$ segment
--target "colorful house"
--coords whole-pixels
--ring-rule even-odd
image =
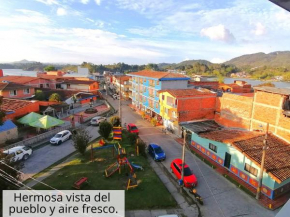
[[[160,114],[163,119],[164,126],[177,130],[179,130],[179,123],[184,122],[203,119],[214,119],[214,115],[216,104],[216,93],[210,91],[206,89],[171,89],[167,90],[162,90],[158,91],[159,95],[160,109]]]
[[[121,85],[121,90],[122,96],[126,99],[128,99],[131,94],[132,96],[132,91],[130,90],[131,84],[129,83],[130,77],[125,75],[113,75],[112,83],[114,84],[116,92],[119,92],[120,90],[120,83]]]
[[[36,88],[51,88],[55,89],[56,87],[56,82],[53,80],[43,78],[26,76],[3,76],[5,77],[0,77],[0,82],[12,82],[24,85],[30,86]]]
[[[29,86],[7,81],[3,81],[1,82],[0,83],[0,96],[11,98],[28,99],[33,97],[35,93],[35,91],[34,87]]]
[[[16,125],[10,120],[6,120],[0,127],[0,144],[2,144],[6,142],[8,140],[13,140],[18,138],[18,129]]]
[[[130,81],[131,83],[132,96],[131,97],[133,106],[142,111],[143,111],[152,117],[157,115],[157,118],[160,119],[161,118],[160,114],[159,97],[158,91],[166,89],[183,89],[187,88],[189,78],[183,75],[168,72],[150,71],[145,70],[143,71],[130,73],[126,75],[133,77]]]
[[[31,112],[39,112],[39,101],[34,101],[15,99],[7,98],[3,98],[1,109],[2,110],[6,113],[5,120],[14,120],[19,118]]]
[[[248,184],[254,188],[258,188],[258,175],[260,171],[263,143],[265,137],[264,133],[248,131],[225,129],[222,128],[212,121],[202,121],[183,125],[182,127],[191,132],[191,148],[200,154],[212,160],[236,176],[243,182],[240,183]],[[290,191],[290,144],[272,134],[269,134],[267,142],[268,146],[266,153],[265,164],[262,182],[262,193],[270,199],[274,199]]]
[[[219,89],[224,92],[241,93],[251,93],[252,91],[252,89],[251,84],[246,83],[248,82],[237,80],[235,80],[234,83],[230,84],[219,84],[218,89]]]
[[[90,79],[88,80],[70,79],[65,79],[61,84],[61,88],[65,90],[73,90],[86,91],[90,92],[99,90],[99,83],[96,81]]]

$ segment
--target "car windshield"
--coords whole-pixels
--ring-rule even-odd
[[[31,149],[30,148],[25,146],[25,147],[22,148],[26,151]]]
[[[192,173],[189,167],[185,168],[184,169],[184,176],[188,176],[192,175]]]
[[[138,130],[136,126],[131,126],[131,130]]]
[[[158,154],[163,153],[163,151],[160,147],[156,147],[158,148],[155,148],[155,153]]]
[[[55,138],[59,138],[62,137],[62,134],[57,134],[56,133]]]

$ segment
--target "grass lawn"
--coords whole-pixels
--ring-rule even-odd
[[[43,182],[59,190],[72,190],[73,183],[83,176],[88,177],[89,185],[85,186],[82,190],[125,190],[126,199],[125,202],[126,210],[139,209],[149,209],[172,208],[177,206],[176,202],[149,164],[148,160],[142,156],[135,156],[134,149],[129,143],[127,139],[127,134],[123,134],[123,140],[121,144],[126,150],[128,159],[135,164],[141,165],[144,169],[144,171],[136,171],[137,179],[139,184],[137,188],[126,190],[129,171],[127,167],[122,168],[122,173],[120,174],[117,172],[107,179],[104,174],[104,170],[110,165],[116,161],[116,156],[113,158],[112,150],[111,148],[107,149],[98,150],[94,152],[95,161],[90,163],[90,151],[87,151],[85,156],[77,155],[69,164],[46,179]],[[49,190],[49,188],[41,184],[39,184],[33,187],[39,190]],[[134,157],[130,155],[134,153]]]

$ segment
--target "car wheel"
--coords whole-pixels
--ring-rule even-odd
[[[58,145],[60,145],[62,143],[61,139],[57,144]]]
[[[170,172],[173,173],[173,171],[171,167],[170,168]]]
[[[26,153],[23,157],[23,160],[27,160],[29,157],[28,153],[27,155]]]

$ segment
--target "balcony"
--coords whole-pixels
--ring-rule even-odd
[[[151,87],[155,87],[155,83],[149,83],[150,88]]]
[[[172,103],[168,103],[167,101],[167,105],[173,108],[177,108],[177,105]]]

